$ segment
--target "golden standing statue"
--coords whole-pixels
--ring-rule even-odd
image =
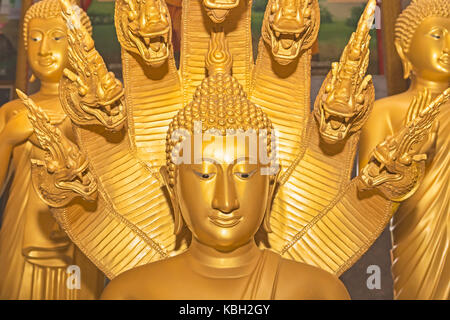
[[[22,97],[29,110],[36,135],[46,143],[48,161],[33,165],[34,182],[42,197],[52,208],[53,214],[76,244],[112,280],[103,298],[291,298],[347,298],[348,294],[336,277],[350,267],[376,239],[390,219],[395,204],[409,197],[416,189],[424,173],[427,140],[441,104],[450,98],[448,92],[431,101],[424,102],[398,134],[377,146],[377,154],[364,169],[360,177],[351,180],[350,175],[361,129],[368,117],[374,100],[372,80],[366,73],[369,56],[369,33],[376,7],[376,0],[370,0],[339,62],[334,63],[316,101],[314,111],[310,112],[310,83],[311,47],[317,37],[320,13],[317,0],[271,0],[266,8],[257,61],[253,63],[251,33],[251,1],[230,0],[221,2],[184,0],[182,8],[182,36],[180,70],[176,70],[171,43],[171,26],[167,8],[163,0],[117,0],[115,10],[115,24],[122,51],[124,87],[107,70],[92,40],[70,3],[62,0],[63,15],[69,25],[69,65],[61,82],[60,94],[62,106],[72,120],[82,161],[73,161],[73,155],[63,152],[66,142],[47,119],[45,112],[26,96]],[[62,194],[49,183],[67,175],[66,163],[82,176]],[[235,132],[257,132],[257,156],[245,142],[225,143]],[[197,134],[209,133],[210,129],[217,133],[210,142],[196,141]],[[193,158],[189,157],[185,143],[193,141]]]
[[[27,110],[19,99],[6,104],[0,108],[0,185],[4,190],[8,183],[8,179],[12,179],[0,233],[0,299],[90,299],[98,297],[103,287],[103,275],[73,244],[52,216],[47,204],[40,199],[32,184],[31,159],[45,160],[45,151],[33,131],[33,126],[27,116]],[[74,139],[70,121],[62,109],[58,93],[59,81],[68,62],[67,55],[67,27],[61,16],[61,8],[57,0],[44,0],[33,5],[27,12],[24,19],[24,37],[29,63],[33,73],[41,82],[40,90],[30,97],[39,104],[49,117],[49,122],[70,139]],[[69,275],[66,270],[69,265],[79,265],[82,274],[80,290],[68,287],[66,283]],[[89,33],[91,29],[89,18],[83,12],[81,18]]]
[[[450,241],[448,230],[450,222],[449,215],[449,165],[450,109],[448,104],[443,107],[438,119],[439,127],[434,128],[434,137],[430,142],[432,146],[428,155],[427,166],[425,176],[415,195],[403,203],[398,209],[391,223],[392,239],[392,269],[394,280],[394,298],[399,299],[450,299],[450,256],[449,249]],[[434,97],[450,86],[450,2],[445,0],[414,0],[404,11],[397,20],[395,45],[403,63],[404,78],[411,77],[411,85],[408,91],[376,102],[371,116],[362,132],[359,163],[363,167],[369,160],[371,150],[387,136],[398,132],[405,118],[409,118],[419,103],[415,97],[420,94],[420,99],[426,100],[428,96]]]

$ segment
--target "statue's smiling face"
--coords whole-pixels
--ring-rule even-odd
[[[56,82],[60,80],[64,69],[67,65],[68,61],[68,56],[67,52],[68,46],[66,26],[62,18],[57,17],[48,19],[38,18],[32,19],[29,23],[28,42],[28,48],[27,53],[29,62],[34,74],[40,79],[45,81]]]
[[[434,17],[429,17],[424,20],[417,29],[412,39],[408,54],[407,54],[415,72],[420,76],[430,80],[444,81],[450,79],[450,18]]]
[[[271,200],[274,182],[273,184],[269,175],[264,174],[264,169],[271,164],[263,165],[258,157],[259,148],[253,148],[240,139],[231,139],[221,136],[213,136],[211,140],[202,144],[203,156],[197,163],[178,165],[177,176],[175,188],[181,211],[184,220],[196,239],[204,244],[222,251],[229,251],[237,248],[250,241],[261,226],[267,207]]]

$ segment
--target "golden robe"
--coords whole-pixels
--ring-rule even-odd
[[[440,124],[436,146],[436,153],[427,166],[427,170],[424,180],[415,195],[401,205],[392,220],[391,225],[393,248],[391,252],[393,264],[392,268],[394,280],[394,298],[399,299],[450,299],[450,263],[449,259],[450,231],[450,201],[449,184],[450,176],[449,172],[450,158],[449,148],[450,130],[450,105],[441,106],[441,113],[438,119]]]
[[[246,285],[245,290],[242,296],[242,300],[271,300],[275,299],[276,285],[278,281],[279,267],[281,260],[281,256],[278,254],[268,250],[264,250],[257,264]]]

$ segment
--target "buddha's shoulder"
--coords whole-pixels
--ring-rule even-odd
[[[16,99],[8,102],[1,106],[0,111],[7,122],[13,115],[22,110],[26,110],[26,108],[22,101],[20,99]]]
[[[277,288],[277,298],[282,299],[316,299],[320,300],[325,299],[350,299],[349,295],[344,285],[337,276],[320,268],[303,263],[282,258],[280,263]]]
[[[153,290],[164,287],[168,281],[173,281],[180,269],[180,264],[183,265],[183,257],[181,255],[150,263],[125,271],[110,281],[102,294],[102,299],[141,299],[152,298],[153,294]],[[170,274],[171,275],[170,279],[166,276]]]
[[[372,112],[372,115],[379,115],[381,114],[397,116],[399,113],[407,115],[406,113],[414,96],[408,92],[399,94],[383,98],[375,101]]]
[[[376,100],[374,104],[374,108],[387,108],[391,109],[393,108],[404,107],[404,105],[410,106],[409,105],[414,97],[414,94],[413,94],[409,92],[404,92],[399,94],[386,97]]]

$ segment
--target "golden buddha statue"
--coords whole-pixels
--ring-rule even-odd
[[[208,75],[197,89],[192,102],[178,112],[169,126],[166,148],[168,163],[160,169],[165,181],[175,216],[175,230],[180,230],[184,220],[192,234],[192,240],[188,249],[182,254],[130,270],[112,280],[102,295],[106,299],[342,299],[349,297],[345,288],[337,277],[319,268],[281,258],[281,256],[268,250],[260,250],[253,239],[264,219],[267,230],[271,203],[277,182],[277,171],[271,175],[267,174],[273,161],[264,161],[256,150],[271,151],[272,125],[266,114],[247,99],[242,87],[231,75],[231,55],[224,49],[225,39],[223,31],[211,35],[212,48],[207,57]],[[195,144],[196,139],[200,139],[199,160],[195,161],[195,153],[187,158],[188,149],[181,146],[183,140],[175,135],[181,131],[188,134],[182,138],[191,140],[188,146]],[[251,143],[239,138],[239,132],[254,130],[256,144],[253,151]],[[172,152],[181,148],[180,155],[185,161],[178,165],[180,158],[172,158]],[[218,135],[211,134],[211,141],[201,135],[215,129],[219,131]]]
[[[392,242],[392,270],[394,281],[394,299],[450,299],[450,266],[448,250],[449,242],[448,228],[450,221],[448,215],[449,210],[448,187],[449,173],[448,169],[449,163],[450,107],[446,104],[438,117],[439,126],[433,129],[434,133],[429,143],[431,147],[428,156],[425,176],[415,195],[400,205],[391,222]],[[419,94],[423,100],[428,96],[434,97],[450,86],[450,2],[441,0],[414,0],[403,12],[398,19],[395,28],[395,45],[402,61],[405,78],[411,77],[411,84],[409,90],[403,93],[379,100],[375,102],[374,109],[361,135],[360,155],[359,162],[362,168],[369,160],[372,149],[387,136],[396,133],[403,125],[404,118],[411,118],[410,105]]]
[[[377,146],[376,155],[357,178],[351,179],[351,171],[361,129],[370,113],[375,98],[371,76],[366,74],[369,58],[370,29],[377,1],[370,0],[339,62],[335,62],[322,87],[312,113],[310,109],[310,89],[311,48],[317,37],[320,13],[317,0],[271,0],[266,9],[257,58],[253,63],[250,1],[183,1],[180,71],[176,69],[171,42],[171,22],[165,2],[161,0],[118,0],[115,4],[115,25],[122,51],[124,88],[108,71],[91,38],[67,0],[61,0],[63,17],[68,24],[69,62],[60,86],[61,104],[72,121],[77,144],[72,146],[85,161],[75,161],[73,154],[60,151],[68,144],[50,122],[42,109],[30,98],[22,96],[36,134],[47,150],[47,162],[33,163],[33,182],[42,199],[52,207],[52,213],[73,241],[112,281],[103,298],[291,298],[348,298],[347,292],[336,278],[358,260],[376,239],[391,218],[393,207],[413,194],[424,174],[424,152],[428,151],[427,139],[440,107],[450,96],[448,91],[433,100],[425,100],[400,132]],[[270,143],[257,143],[258,157],[245,143],[237,141],[224,148],[223,142],[233,135],[226,128],[241,132],[251,128]],[[219,136],[195,149],[196,133],[216,128]],[[183,135],[194,132],[194,164],[180,163],[172,155],[192,160],[183,144],[193,141]],[[63,195],[57,179],[71,176],[82,171],[82,178],[68,186]],[[260,174],[259,169],[273,169],[266,159],[281,165],[272,175]],[[299,288],[299,282],[308,283],[313,279],[317,282],[307,292]],[[179,287],[181,277],[191,291]],[[195,150],[204,154],[198,164]],[[201,129],[195,130],[195,121],[201,121]]]
[[[31,159],[45,159],[44,150],[33,132],[33,127],[27,116],[27,112],[21,100],[13,100],[0,108],[0,187],[5,190],[9,179],[12,179],[0,232],[0,299],[92,299],[98,297],[103,287],[104,276],[71,242],[52,216],[47,204],[40,199],[32,184]],[[27,12],[24,19],[24,39],[29,64],[33,73],[40,81],[40,90],[31,96],[46,112],[52,125],[56,126],[68,137],[73,140],[71,123],[62,109],[58,93],[59,81],[67,64],[67,28],[61,16],[61,8],[57,0],[44,0],[33,5]],[[80,267],[81,277],[78,281],[81,286],[79,290],[69,287],[66,283],[70,274],[66,272],[69,265],[76,265]],[[87,30],[91,31],[90,22],[86,14],[82,11],[81,18]]]

